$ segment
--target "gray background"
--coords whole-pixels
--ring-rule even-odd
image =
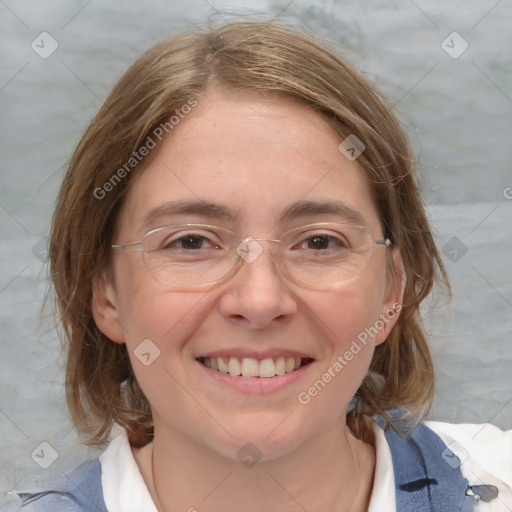
[[[44,248],[55,197],[71,152],[116,79],[141,52],[162,39],[182,30],[191,22],[229,18],[231,13],[261,12],[305,25],[325,38],[340,42],[358,69],[382,89],[409,132],[421,163],[422,184],[430,215],[453,284],[454,300],[450,307],[442,304],[424,307],[437,367],[438,393],[430,418],[455,422],[491,422],[509,430],[512,426],[512,168],[512,0],[452,1],[416,0],[286,1],[222,2],[197,0],[184,2],[156,1],[123,2],[105,1],[28,1],[0,0],[0,106],[2,113],[1,135],[0,248],[0,467],[0,510],[14,509],[13,497],[5,493],[88,456],[78,445],[64,406],[60,346],[51,316],[40,317],[42,300],[47,286]],[[45,30],[58,42],[58,49],[44,60],[30,45]],[[52,454],[59,456],[45,473],[37,463],[51,462]],[[468,49],[454,59],[467,41]],[[46,458],[35,456],[43,450]]]

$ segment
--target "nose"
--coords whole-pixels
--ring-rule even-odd
[[[283,324],[292,319],[298,308],[297,298],[289,286],[281,277],[278,267],[279,263],[274,259],[270,247],[266,247],[255,240],[246,239],[237,251],[241,258],[240,267],[234,276],[222,287],[223,291],[219,301],[220,313],[228,320],[250,329],[259,329],[274,324]]]

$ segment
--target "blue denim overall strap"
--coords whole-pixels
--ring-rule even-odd
[[[108,512],[104,501],[101,480],[101,467],[98,460],[92,460],[83,464],[70,474],[61,476],[46,490],[36,493],[18,493],[23,504],[18,512]]]
[[[467,496],[468,482],[464,477],[460,469],[457,456],[450,451],[438,435],[421,423],[406,437],[402,437],[394,430],[390,428],[384,431],[391,453],[395,478],[395,487],[397,512],[474,512],[475,501],[472,496]],[[383,428],[385,423],[382,417],[376,415],[375,421]]]

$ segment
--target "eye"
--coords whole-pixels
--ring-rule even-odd
[[[316,235],[307,239],[304,243],[307,249],[322,250],[328,249],[334,246],[339,245],[339,241],[335,238],[323,235]]]
[[[319,252],[337,250],[350,249],[350,245],[346,237],[342,233],[326,232],[316,232],[318,233],[302,234],[297,242],[292,248],[295,249],[313,251]]]
[[[179,249],[190,250],[195,250],[204,248],[210,242],[206,238],[192,234],[190,234],[177,239],[165,241],[162,248],[166,248],[175,247]]]
[[[214,249],[220,249],[222,244],[217,236],[212,233],[188,232],[178,232],[167,236],[161,240],[158,246],[160,250],[196,251]]]

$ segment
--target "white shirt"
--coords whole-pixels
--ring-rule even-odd
[[[495,485],[499,490],[499,496],[490,502],[476,501],[475,512],[512,512],[512,430],[505,432],[490,424],[453,424],[429,421],[424,424],[434,431],[461,460],[461,470],[464,477],[469,481],[469,485]],[[100,456],[102,472],[102,484],[105,503],[109,512],[158,512],[155,506],[132,453],[125,430],[120,427],[115,427],[109,446]],[[374,429],[376,444],[376,462],[374,483],[368,512],[396,512],[395,503],[395,487],[391,453],[383,431],[376,423]]]

